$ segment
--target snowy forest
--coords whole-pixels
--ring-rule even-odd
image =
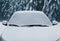
[[[50,20],[51,21],[55,20],[59,22],[60,22],[60,0],[0,0],[0,21],[3,20],[9,20],[13,13],[17,11],[20,11],[27,10],[25,11],[29,10],[33,11],[32,10],[38,11],[42,11],[47,15]]]

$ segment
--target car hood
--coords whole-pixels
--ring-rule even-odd
[[[59,35],[55,32],[53,28],[47,27],[9,27],[9,26],[3,31],[2,36],[2,38],[7,41],[56,41],[59,37]]]

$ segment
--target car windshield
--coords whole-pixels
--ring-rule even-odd
[[[41,11],[18,11],[14,13],[10,19],[8,23],[9,24],[11,25],[9,26],[18,26],[16,25],[24,27],[25,26],[31,26],[29,27],[34,26],[43,26],[41,27],[47,26],[51,26],[52,24],[47,16]]]

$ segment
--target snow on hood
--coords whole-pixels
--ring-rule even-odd
[[[31,28],[27,27],[9,27],[5,29],[2,35],[3,39],[7,41],[56,41],[59,37],[59,35],[55,32],[53,28],[43,27],[45,28],[41,27],[29,27]]]
[[[47,16],[41,11],[18,11],[14,13],[8,23],[16,24],[20,26],[23,25],[28,25],[39,24],[44,25],[51,26],[52,24]]]

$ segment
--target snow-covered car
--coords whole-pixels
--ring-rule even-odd
[[[2,31],[0,41],[59,41],[60,38],[58,37],[60,37],[57,33],[52,27],[52,24],[48,17],[41,11],[19,11],[15,12],[7,23],[3,25],[6,25],[7,27]]]

